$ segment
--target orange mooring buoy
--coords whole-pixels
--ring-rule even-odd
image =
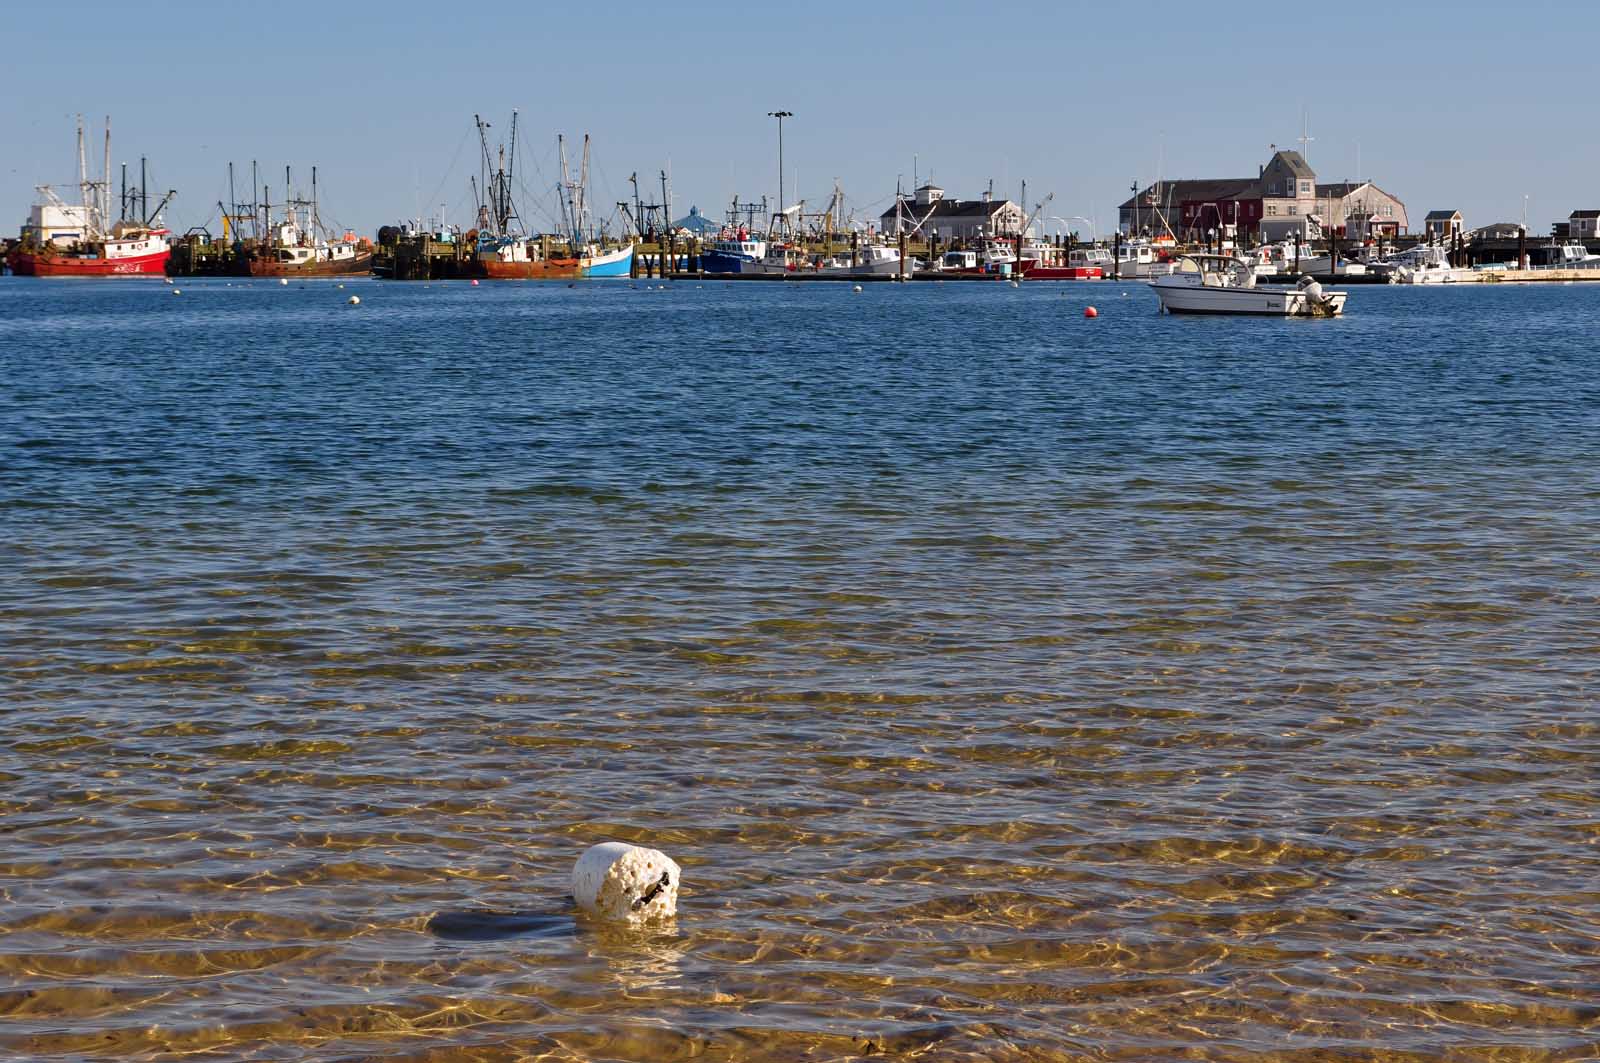
[[[1093,306],[1087,306],[1084,312],[1084,316],[1087,318],[1095,318],[1099,315],[1097,309]]]

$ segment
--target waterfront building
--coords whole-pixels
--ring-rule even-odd
[[[1426,215],[1424,221],[1424,234],[1431,239],[1449,239],[1463,232],[1463,218],[1458,210],[1432,210]]]
[[[1394,237],[1408,230],[1408,218],[1402,201],[1369,181],[1316,184],[1317,207],[1315,213],[1344,239],[1357,242]]]
[[[989,236],[1014,236],[1020,233],[1026,218],[1021,206],[1008,200],[995,200],[987,192],[981,200],[963,200],[947,198],[942,188],[928,183],[918,188],[911,197],[902,196],[879,216],[879,231],[888,236],[896,236],[902,231],[909,233],[915,230],[919,237],[936,236],[941,242],[977,240]]]
[[[1254,177],[1163,181],[1150,185],[1122,203],[1119,209],[1119,227],[1127,234],[1170,235],[1186,240],[1200,240],[1216,234],[1234,238],[1253,235],[1267,242],[1299,237],[1306,241],[1321,239],[1328,230],[1345,238],[1362,240],[1397,234],[1408,227],[1404,203],[1369,181],[1317,184],[1315,172],[1298,151],[1276,150]]]
[[[1568,217],[1568,237],[1578,239],[1600,239],[1600,210],[1594,209],[1573,210]]]
[[[1501,221],[1480,227],[1465,234],[1466,239],[1470,242],[1517,240],[1521,226],[1519,222],[1511,221]]]

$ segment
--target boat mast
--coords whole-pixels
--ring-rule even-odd
[[[317,167],[313,164],[312,171],[312,188],[311,211],[312,240],[314,244],[321,227],[318,207],[317,184]]]
[[[589,133],[584,135],[583,153],[579,184],[580,221],[584,223],[588,222],[587,183],[589,174],[590,140]]]
[[[480,115],[474,114],[474,120],[480,139],[480,174],[473,188],[477,219],[476,224],[480,231],[489,230],[490,235],[498,236],[493,227],[492,209],[489,204],[489,177],[491,160],[486,131],[489,125],[482,120]]]
[[[84,228],[83,240],[87,242],[92,236],[91,206],[90,199],[90,186],[87,175],[87,166],[82,114],[79,114],[77,124],[77,141],[80,175],[80,206]]]
[[[101,226],[105,226],[105,220],[109,215],[110,160],[111,148],[111,120],[107,115],[105,127],[103,162],[103,178],[101,183],[99,199],[100,203],[99,211]]]
[[[502,215],[500,222],[502,232],[509,233],[509,222],[515,215],[510,187],[514,177],[516,157],[516,146],[518,113],[514,108],[511,125],[509,165],[503,163],[502,188]],[[519,218],[518,230],[522,228]]]

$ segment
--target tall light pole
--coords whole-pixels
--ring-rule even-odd
[[[779,173],[779,214],[783,213],[785,205],[784,196],[784,184],[783,141],[782,128],[783,118],[792,117],[794,113],[784,110],[772,112],[768,112],[768,116],[776,118],[778,122],[778,151]]]

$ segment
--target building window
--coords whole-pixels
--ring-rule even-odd
[[[1266,214],[1275,216],[1278,212],[1278,208],[1276,204],[1268,204],[1265,208]]]
[[[1386,218],[1393,217],[1393,206],[1385,205],[1382,209],[1382,216]]]
[[[1298,211],[1298,205],[1290,205],[1288,208],[1288,214],[1292,216],[1297,216],[1299,212]]]
[[[1310,182],[1302,181],[1300,184],[1300,190],[1301,194],[1311,194],[1312,191]]]

